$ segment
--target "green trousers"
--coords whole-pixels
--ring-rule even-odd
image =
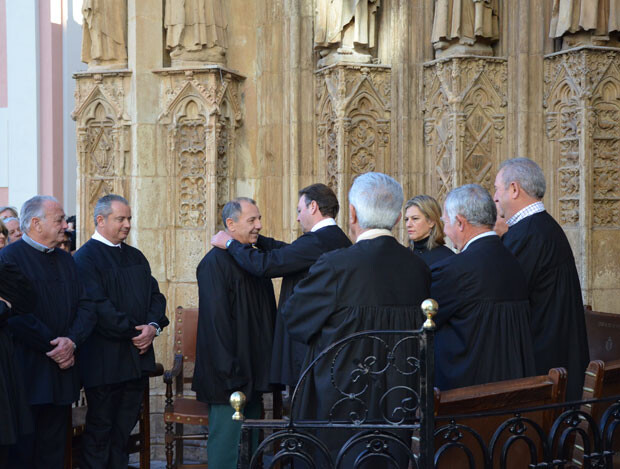
[[[209,436],[207,446],[207,461],[210,468],[219,469],[237,469],[238,456],[241,433],[241,421],[232,421],[232,416],[234,412],[233,408],[229,405],[217,404],[209,404]],[[262,397],[255,394],[247,404],[243,412],[245,418],[252,419],[256,419],[260,418],[262,407]],[[258,447],[258,431],[252,431],[251,436],[251,453]]]

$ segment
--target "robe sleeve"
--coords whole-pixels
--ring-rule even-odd
[[[239,389],[247,383],[249,378],[241,375],[239,362],[236,352],[235,320],[234,303],[231,297],[230,286],[226,278],[226,269],[218,266],[216,261],[212,259],[200,264],[197,270],[197,276],[199,291],[199,317],[198,334],[203,335],[202,343],[206,345],[206,355],[213,365],[216,373],[222,380],[227,390]]]
[[[459,303],[458,286],[459,288],[458,277],[454,272],[455,268],[446,262],[441,262],[433,266],[432,271],[431,298],[438,302],[438,311],[436,315],[433,319],[438,329],[450,319],[453,314],[458,310]]]
[[[530,293],[535,289],[535,285],[531,284],[533,280],[539,278],[538,272],[541,264],[541,259],[544,255],[545,250],[544,243],[538,240],[533,239],[525,233],[522,236],[520,231],[511,233],[509,229],[502,239],[503,243],[513,254],[518,260],[525,274],[528,284],[528,290]]]
[[[269,251],[274,249],[278,249],[288,245],[288,243],[281,241],[275,240],[275,239],[259,235],[258,242],[257,240],[256,246],[260,249],[265,251]]]
[[[169,321],[165,314],[166,310],[166,297],[160,292],[157,280],[151,276],[151,296],[148,314],[147,315],[147,323],[153,322],[158,324],[161,330],[169,324]]]
[[[87,294],[83,280],[79,279],[78,282],[78,302],[74,320],[67,335],[77,346],[81,345],[88,337],[91,334],[97,323],[97,316],[94,303]]]
[[[338,303],[338,276],[325,254],[311,267],[308,275],[297,284],[292,295],[287,301],[282,313],[288,330],[291,336],[298,341],[309,344],[314,336],[320,332],[323,326],[330,316],[334,313]]]
[[[50,329],[32,313],[24,313],[9,318],[8,322],[13,335],[26,346],[40,352],[45,353],[53,349],[50,343],[50,341],[56,338]]]
[[[231,243],[228,250],[238,264],[245,270],[254,276],[270,278],[280,277],[308,269],[317,259],[316,249],[311,246],[309,237],[303,236],[291,244],[282,243],[282,246],[265,251],[252,248],[251,246],[238,243]]]
[[[90,255],[78,253],[74,256],[80,276],[84,279],[88,296],[92,299],[94,308],[96,312],[96,331],[108,339],[118,340],[131,339],[139,334],[135,328],[138,324],[126,312],[118,311],[106,295],[102,287],[103,283],[95,261]]]

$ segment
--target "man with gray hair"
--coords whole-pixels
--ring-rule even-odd
[[[370,172],[357,176],[349,192],[349,233],[355,245],[323,254],[310,269],[308,275],[298,283],[282,312],[291,337],[310,345],[305,364],[309,365],[325,347],[353,333],[365,330],[412,330],[420,327],[423,319],[419,306],[430,294],[430,271],[424,261],[395,239],[391,231],[400,219],[404,199],[401,185],[388,175]],[[331,376],[343,377],[356,376],[351,374],[354,361],[374,354],[378,351],[370,340],[354,342],[347,346],[337,358],[319,361],[304,383],[301,403],[296,404],[292,412],[302,412],[302,418],[319,419],[348,420],[356,399],[344,402],[336,410],[330,407],[344,396],[332,385]],[[346,384],[360,390],[366,383],[369,394],[362,397],[365,402],[379,402],[383,392],[397,385],[412,386],[412,379],[386,374],[373,380]],[[333,454],[337,455],[346,433],[341,432],[322,436]],[[406,345],[398,349],[396,361],[415,354]],[[372,420],[381,419],[374,406],[367,417]],[[373,460],[373,467],[379,467]]]
[[[276,308],[271,280],[255,276],[242,269],[224,249],[214,247],[204,257],[198,266],[196,273],[199,293],[199,319],[197,328],[196,359],[192,388],[196,393],[197,399],[209,405],[209,444],[206,449],[209,467],[221,469],[236,469],[241,429],[240,422],[232,420],[233,410],[229,404],[230,393],[243,390],[248,399],[245,413],[248,418],[260,418],[262,393],[270,391],[270,367]],[[222,221],[230,238],[244,245],[255,245],[262,226],[260,212],[254,200],[243,196],[227,202],[222,211]],[[257,434],[253,439],[253,446],[257,446]]]
[[[529,320],[530,311],[525,276],[517,260],[503,244],[493,229],[496,219],[496,208],[493,200],[487,190],[476,184],[469,184],[452,190],[446,197],[443,213],[444,230],[460,253],[433,265],[431,295],[438,303],[439,311],[435,318],[437,329],[435,340],[435,385],[442,390],[534,375],[535,371],[533,349]]]
[[[0,251],[0,262],[15,264],[31,282],[36,294],[36,305],[32,310],[9,319],[9,327],[15,339],[16,361],[24,378],[27,396],[34,419],[35,433],[19,440],[10,459],[18,468],[62,468],[64,464],[65,439],[67,432],[67,418],[71,404],[79,398],[80,382],[73,352],[80,348],[93,329],[96,319],[93,308],[71,255],[56,247],[63,241],[66,224],[63,208],[55,198],[47,196],[35,196],[24,203],[21,212],[21,220],[24,233],[21,239],[10,244]]]
[[[165,315],[166,299],[160,292],[156,279],[152,276],[149,262],[141,251],[125,243],[131,229],[131,209],[127,200],[120,195],[108,194],[98,199],[94,211],[95,234],[74,255],[81,276],[85,279],[88,292],[95,304],[98,322],[93,332],[83,345],[79,357],[80,372],[88,404],[85,429],[82,439],[82,464],[86,469],[128,467],[127,443],[131,432],[138,418],[149,374],[155,370],[155,357],[152,343],[169,322]]]
[[[495,199],[502,217],[506,218],[509,229],[502,239],[503,243],[518,259],[526,275],[529,299],[532,311],[531,322],[537,374],[546,374],[551,367],[564,367],[568,370],[567,399],[576,400],[581,398],[585,370],[589,362],[589,353],[580,283],[571,247],[562,228],[545,209],[542,201],[546,188],[545,177],[540,167],[532,160],[525,158],[514,158],[502,163],[495,181]]]

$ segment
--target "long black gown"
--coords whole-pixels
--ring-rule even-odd
[[[78,250],[74,257],[80,274],[85,281],[89,295],[95,302],[97,314],[97,325],[80,350],[79,357],[80,372],[85,388],[122,382],[137,379],[150,372],[155,370],[155,360],[153,346],[141,355],[130,339],[140,334],[134,327],[155,322],[162,328],[170,324],[165,314],[166,306],[166,299],[160,292],[157,282],[152,276],[148,261],[138,249],[123,243],[120,248],[108,246],[101,242],[91,239]]]
[[[211,404],[228,404],[230,395],[233,391],[243,391],[248,398],[255,393],[271,391],[269,375],[276,307],[271,280],[253,276],[242,269],[224,249],[214,248],[207,253],[198,266],[197,275],[199,294],[199,319],[198,323],[195,370],[192,385],[198,400]]]
[[[336,249],[350,246],[351,242],[338,226],[327,226],[314,232],[307,232],[290,244],[260,235],[257,243],[258,249],[236,242],[231,243],[228,250],[238,264],[246,271],[256,276],[270,278],[283,277],[277,311],[271,367],[271,383],[293,386],[297,383],[308,348],[305,344],[292,339],[285,327],[281,312],[297,283],[307,275],[309,269],[323,253]]]
[[[431,295],[438,303],[439,308],[435,320],[437,327],[435,338],[435,385],[442,390],[534,375],[535,371],[532,340],[529,323],[530,313],[525,276],[517,260],[502,244],[498,236],[492,235],[475,240],[461,253],[433,265]]]
[[[370,330],[417,330],[424,321],[419,306],[430,294],[430,271],[424,262],[409,249],[401,245],[391,236],[381,236],[374,239],[362,240],[350,247],[326,253],[311,267],[308,276],[298,283],[282,312],[287,327],[292,337],[309,345],[306,365],[316,358],[320,352],[333,343],[355,332]],[[412,341],[407,341],[395,350],[395,361],[384,372],[375,374],[388,364],[388,350],[394,347],[394,342],[384,337],[387,348],[380,340],[368,339],[352,342],[336,355],[332,354],[317,362],[312,371],[300,385],[301,396],[296,397],[291,411],[296,418],[352,422],[356,415],[374,422],[384,422],[384,416],[392,416],[395,405],[394,397],[402,406],[402,398],[411,396],[392,393],[382,401],[383,394],[399,385],[416,389],[416,374],[400,374],[399,369],[406,373],[412,372],[411,364],[404,361],[417,353]],[[343,430],[333,433],[327,431],[320,435],[335,457],[348,435]],[[350,399],[351,394],[355,394],[357,398]]]
[[[546,374],[551,367],[565,367],[568,373],[567,392],[567,399],[574,400],[581,398],[584,373],[589,361],[589,353],[580,283],[572,251],[566,235],[560,226],[547,212],[543,211],[525,218],[509,228],[502,240],[504,244],[518,259],[526,275],[528,292],[532,311],[530,322],[534,344],[537,374]]]
[[[414,241],[414,245],[412,249],[414,253],[422,258],[430,268],[434,264],[448,257],[455,255],[453,251],[444,245],[439,245],[432,249],[428,249],[428,242],[429,238],[428,237],[418,241]]]
[[[19,271],[15,266],[0,262],[0,296],[11,303],[11,309],[4,301],[0,301],[0,463],[2,463],[2,446],[15,444],[19,436],[29,433],[33,430],[30,412],[22,382],[22,378],[14,351],[13,339],[8,329],[8,319],[15,314],[30,310],[36,302],[36,297],[29,282]]]

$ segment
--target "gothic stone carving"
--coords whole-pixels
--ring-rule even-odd
[[[544,104],[546,111],[547,134],[554,160],[554,167],[558,168],[555,199],[559,199],[559,217],[562,224],[569,226],[588,223],[580,218],[580,207],[588,207],[588,200],[592,200],[593,211],[592,226],[620,227],[618,213],[620,206],[620,192],[618,188],[620,171],[620,51],[608,49],[582,49],[553,55],[545,58],[545,89]],[[581,178],[589,174],[591,178],[582,182]]]
[[[371,171],[389,172],[390,163],[391,72],[389,67],[372,65],[367,66],[343,64],[322,69],[316,73],[317,131],[318,163],[320,168],[324,168],[324,180],[336,193],[341,201],[346,199],[346,192],[356,175]],[[339,217],[341,226],[345,226],[347,218],[346,210],[341,210]]]
[[[187,229],[214,230],[221,227],[220,214],[223,206],[230,197],[234,166],[234,153],[236,129],[241,125],[241,110],[238,95],[238,84],[240,77],[226,70],[217,67],[209,69],[181,70],[168,69],[156,72],[162,75],[162,95],[163,111],[158,118],[166,135],[166,146],[170,187],[174,187],[172,216],[176,229]]]
[[[504,156],[502,152],[505,130],[507,63],[505,59],[493,58],[460,58],[443,59],[426,64],[424,70],[424,143],[428,167],[433,169],[430,178],[430,193],[442,201],[452,188],[467,183],[477,183],[491,191],[497,165]]]
[[[79,232],[82,240],[88,239],[94,230],[92,222],[95,202],[102,196],[111,193],[128,196],[128,181],[126,164],[130,148],[130,122],[125,112],[125,97],[129,87],[129,73],[103,72],[101,73],[81,73],[73,76],[76,80],[75,99],[76,107],[71,116],[77,121],[78,179],[78,212]]]
[[[562,48],[566,49],[584,45],[619,46],[618,35],[620,28],[620,0],[554,0],[552,10],[549,36],[553,38],[562,38]]]
[[[89,69],[122,68],[127,68],[127,0],[85,0],[82,5],[83,23],[82,54],[82,61],[88,64]]]

